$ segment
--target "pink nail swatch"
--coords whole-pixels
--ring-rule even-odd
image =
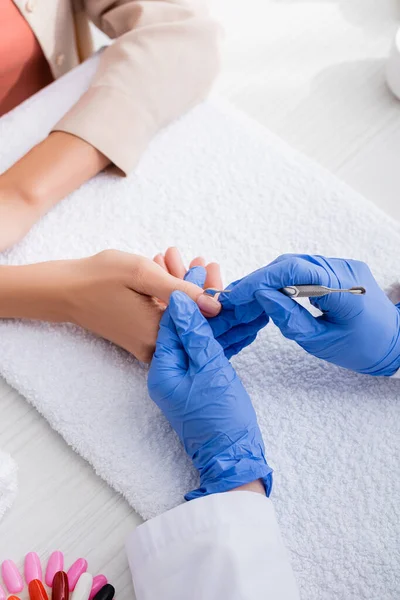
[[[89,596],[89,600],[93,600],[92,599],[97,593],[101,589],[105,586],[108,582],[107,578],[104,575],[100,574],[98,575],[97,575],[93,578],[93,582],[91,592]]]
[[[42,569],[40,559],[37,553],[33,552],[29,552],[25,558],[24,571],[26,583],[29,585],[30,582],[35,579],[42,581]]]
[[[69,591],[73,591],[81,575],[87,571],[88,565],[87,561],[81,557],[75,561],[68,571],[67,574],[69,585]]]
[[[57,572],[63,571],[64,567],[64,556],[62,552],[58,551],[54,551],[51,555],[48,562],[45,575],[45,580],[46,584],[50,587],[52,586],[54,577]]]
[[[7,596],[6,592],[5,591],[1,585],[0,586],[0,600],[6,600]]]
[[[2,564],[2,574],[3,580],[9,592],[13,594],[18,593],[22,591],[24,586],[22,578],[15,564],[12,560],[5,560]]]

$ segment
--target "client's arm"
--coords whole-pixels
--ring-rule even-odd
[[[85,141],[79,138],[64,132],[53,132],[43,141],[36,146],[16,163],[7,171],[0,175],[0,252],[16,243],[28,232],[34,223],[60,200],[107,166],[110,161],[95,148]]]
[[[73,323],[115,343],[133,354],[142,361],[150,361],[154,350],[159,323],[163,310],[154,296],[167,303],[173,290],[183,290],[196,300],[203,290],[194,284],[173,277],[153,262],[143,257],[113,250],[107,250],[95,256],[78,260],[55,261],[23,266],[0,266],[0,318],[16,318]],[[210,298],[209,311],[215,314],[219,311],[220,305]]]
[[[219,28],[209,16],[206,2],[197,0],[82,0],[74,3],[77,20],[89,18],[108,35],[116,41],[101,54],[99,67],[88,89],[55,127],[55,131],[31,150],[0,179],[0,252],[21,239],[36,221],[56,203],[104,168],[110,161],[126,174],[132,171],[150,141],[159,130],[203,99],[206,95],[217,73],[219,64],[218,51]]]

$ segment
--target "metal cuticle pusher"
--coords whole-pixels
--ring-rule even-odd
[[[309,284],[311,285],[299,285],[287,286],[279,290],[287,296],[292,298],[313,297],[320,297],[334,293],[349,293],[355,295],[363,295],[366,293],[366,289],[360,286],[344,289],[331,288],[324,286]]]
[[[321,297],[333,293],[349,293],[355,295],[363,295],[366,293],[366,289],[362,286],[358,286],[346,289],[341,289],[331,288],[324,286],[310,284],[306,285],[297,285],[287,286],[278,290],[287,296],[292,298],[313,297]],[[203,293],[211,296],[215,296],[222,293],[230,293],[232,290],[221,290],[213,288],[206,288]]]

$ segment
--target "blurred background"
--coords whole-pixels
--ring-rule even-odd
[[[386,62],[395,33],[400,24],[400,2],[395,0],[214,0],[215,13],[226,29],[223,72],[217,85],[218,92],[294,146],[322,164],[372,200],[393,216],[400,219],[400,102],[390,95],[385,82]]]
[[[223,67],[215,91],[287,141],[343,179],[394,217],[400,220],[400,102],[391,95],[385,84],[385,66],[395,33],[400,24],[400,0],[210,0],[213,12],[224,28]],[[105,44],[106,36],[96,33],[97,46]]]

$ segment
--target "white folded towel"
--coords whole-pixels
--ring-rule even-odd
[[[16,464],[9,455],[1,451],[0,452],[0,521],[7,509],[11,507],[17,492],[17,468]]]
[[[382,287],[391,284],[399,273],[400,225],[318,166],[239,113],[214,103],[203,104],[156,137],[134,174],[126,179],[104,173],[78,190],[41,221],[20,245],[0,258],[8,264],[90,255],[109,246],[150,256],[172,244],[179,246],[188,258],[201,253],[222,263],[227,283],[264,264],[284,252],[303,252],[357,258],[368,262]],[[235,359],[235,365],[253,399],[264,436],[268,460],[275,469],[273,497],[303,596],[306,600],[343,599],[394,600],[399,592],[400,486],[400,381],[358,376],[312,358],[269,325],[254,345]],[[111,345],[70,327],[6,321],[0,324],[0,373],[35,405],[67,442],[93,465],[97,473],[122,493],[142,516],[150,518],[181,502],[185,492],[196,485],[196,477],[176,438],[146,393],[146,369]],[[0,171],[40,139],[84,90],[95,67],[93,60],[54,84],[0,120]]]

